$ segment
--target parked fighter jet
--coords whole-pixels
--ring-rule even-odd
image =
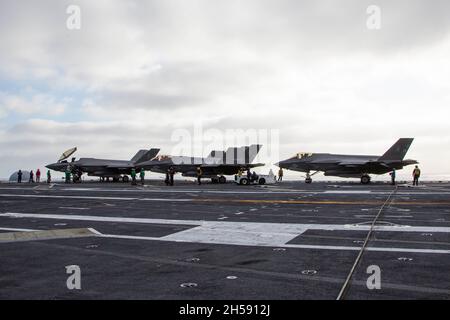
[[[133,168],[137,170],[141,169],[140,163],[147,161],[155,157],[158,153],[160,149],[140,150],[129,160],[113,160],[90,158],[81,158],[77,161],[73,157],[70,163],[66,159],[72,155],[77,149],[76,147],[68,150],[63,153],[58,161],[58,162],[47,165],[46,167],[52,170],[64,172],[69,168],[70,172],[72,173],[74,182],[79,181],[83,173],[87,173],[90,176],[95,176],[100,177],[102,181],[111,179],[118,182],[121,178],[123,182],[129,182],[129,177],[128,176]]]
[[[362,184],[369,184],[371,179],[369,174],[384,174],[396,169],[401,169],[405,166],[419,163],[415,160],[403,160],[409,148],[413,141],[413,138],[401,138],[387,151],[381,156],[349,155],[344,155],[324,153],[298,153],[293,157],[275,164],[282,168],[306,173],[306,178],[305,182],[309,183],[312,181],[311,176],[319,172],[324,172],[324,176],[353,177],[360,177]],[[316,171],[312,174],[310,174],[311,171]]]
[[[145,170],[161,173],[166,173],[171,166],[176,172],[180,172],[183,176],[192,177],[197,177],[197,168],[201,166],[203,178],[210,178],[213,183],[225,183],[226,179],[225,175],[236,175],[240,169],[243,170],[265,165],[261,163],[252,164],[262,145],[252,145],[250,146],[228,148],[227,152],[219,151],[212,151],[207,158],[194,157],[176,156],[160,155],[149,161],[144,162],[140,164]]]

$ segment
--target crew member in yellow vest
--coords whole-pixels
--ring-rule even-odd
[[[278,172],[278,181],[281,182],[283,178],[283,170],[281,167]]]
[[[421,172],[418,166],[416,165],[412,175],[413,175],[413,186],[418,186],[419,184],[419,180],[421,173]]]

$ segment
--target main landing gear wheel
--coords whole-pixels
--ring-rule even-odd
[[[218,182],[221,184],[227,183],[226,182],[226,177],[225,176],[221,176],[218,178]]]
[[[309,184],[312,183],[312,178],[308,177],[310,178],[306,178],[305,180],[305,183]]]
[[[363,175],[361,178],[361,184],[369,184],[371,181],[371,179],[369,175]]]

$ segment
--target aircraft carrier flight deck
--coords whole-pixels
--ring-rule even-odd
[[[385,183],[362,185],[355,183],[315,182],[309,185],[302,182],[286,182],[263,186],[239,186],[231,182],[222,185],[206,183],[199,186],[192,182],[177,181],[174,187],[166,187],[162,181],[146,181],[146,185],[133,186],[125,183],[35,184],[0,183],[0,299],[296,299],[449,299],[450,292],[450,183],[424,183],[417,188],[403,183],[395,187]],[[67,266],[78,266],[81,273],[81,290],[69,290],[67,286]],[[372,268],[378,268],[380,277],[378,287],[368,286]]]

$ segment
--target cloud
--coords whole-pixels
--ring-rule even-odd
[[[16,113],[24,115],[31,115],[35,114],[39,115],[61,115],[65,110],[70,99],[64,98],[59,101],[54,97],[48,94],[38,93],[31,94],[27,97],[23,94],[17,95],[0,92],[0,110],[2,110],[5,115],[9,113]]]

